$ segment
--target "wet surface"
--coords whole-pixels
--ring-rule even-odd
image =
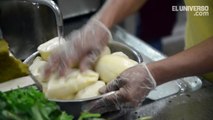
[[[137,118],[150,116],[153,120],[211,120],[213,117],[213,87],[211,83],[206,83],[201,89],[195,92],[191,93],[184,93],[176,95],[157,101],[150,104],[144,105],[139,108],[135,111],[138,113],[134,117],[130,116],[129,115],[129,119],[135,119]]]

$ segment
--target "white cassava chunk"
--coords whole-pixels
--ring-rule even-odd
[[[29,68],[29,69],[34,77],[38,80],[38,82],[42,83],[43,78],[42,74],[43,75],[44,68],[47,63],[46,61],[42,60],[42,58],[40,57],[36,57],[33,62]]]
[[[111,51],[109,47],[105,47],[101,53],[100,56],[101,57],[105,55],[107,55],[111,54]]]
[[[128,59],[129,57],[125,54],[122,52],[115,52],[111,54],[114,55],[126,58]]]
[[[114,55],[116,54],[112,55],[113,54],[109,55],[106,55],[101,57],[98,61],[95,67],[95,71],[99,73],[100,75],[101,80],[102,80],[107,83],[111,81],[112,80],[113,80],[122,72],[128,68],[129,68],[139,63],[137,63],[137,62],[131,59],[124,57],[120,55]]]
[[[92,84],[98,80],[99,76],[99,74],[93,71],[89,70],[86,71],[82,73],[81,74],[79,70],[75,70],[66,76],[58,78],[56,75],[52,74],[47,85],[46,94],[46,95],[48,98],[63,99],[72,99],[79,90],[83,89],[88,86]]]
[[[101,87],[105,86],[105,83],[102,81],[98,81],[94,83],[83,89],[79,91],[75,97],[75,99],[80,99],[94,97],[100,95],[99,90]]]
[[[66,41],[64,39],[60,39],[60,42],[59,39],[60,38],[56,37],[40,45],[39,46],[37,49],[39,52],[41,56],[44,60],[47,60],[49,56],[50,56],[52,52],[58,48],[60,44],[62,44]]]

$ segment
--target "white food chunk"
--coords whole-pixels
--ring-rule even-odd
[[[56,37],[40,45],[37,49],[39,52],[41,56],[44,60],[47,60],[48,58],[52,53],[52,52],[58,48],[60,44],[62,44],[66,41],[64,39],[60,39],[60,42],[59,39],[60,38]]]
[[[48,98],[65,99],[72,99],[79,90],[83,89],[88,86],[92,84],[98,80],[99,76],[99,74],[91,70],[88,70],[82,73],[80,73],[80,70],[75,70],[66,76],[60,78],[55,75],[51,75],[51,76],[47,85],[46,95]]]
[[[112,55],[106,55],[101,57],[98,61],[95,67],[95,71],[99,73],[100,75],[101,80],[102,80],[107,83],[111,81],[112,80],[113,80],[122,72],[128,68],[129,68],[139,63],[137,63],[137,62],[131,59],[124,57],[124,55],[121,56],[119,52],[119,55],[113,54],[115,55],[110,54]]]
[[[40,57],[36,57],[33,62],[29,68],[29,69],[33,75],[38,81],[38,82],[42,83],[43,75],[44,68],[47,63],[46,61],[42,60],[42,58]]]
[[[122,57],[129,59],[129,57],[125,54],[122,52],[115,52],[111,54],[114,55]]]
[[[105,55],[107,55],[111,54],[111,51],[109,47],[105,47],[101,53],[100,56],[101,57]]]
[[[99,90],[101,87],[105,86],[105,83],[102,81],[98,81],[89,86],[79,91],[75,97],[75,99],[80,99],[94,97],[100,95]]]

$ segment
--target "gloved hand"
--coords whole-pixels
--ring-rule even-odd
[[[78,66],[82,70],[90,69],[93,65],[104,47],[107,45],[109,40],[113,38],[109,30],[99,21],[94,18],[93,18],[83,27],[79,30],[73,32],[65,38],[66,42],[60,46],[59,50],[55,52],[54,53],[48,60],[48,65],[46,66],[45,73],[45,77],[47,78],[50,74],[54,72],[58,72],[60,75],[64,75],[68,69],[68,68]]]
[[[107,93],[115,90],[115,94],[112,94],[94,102],[91,106],[87,107],[87,110],[88,108],[90,112],[97,112],[102,114],[107,112],[118,111],[122,111],[139,106],[143,101],[150,91],[156,87],[156,83],[145,63],[143,63],[132,67],[128,69],[121,73],[119,77],[116,79],[112,81],[105,87],[100,89],[101,94],[102,93]]]

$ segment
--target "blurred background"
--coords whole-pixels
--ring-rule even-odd
[[[186,23],[186,12],[182,11],[183,12],[176,12],[172,11],[172,6],[183,5],[185,5],[184,4],[183,0],[175,0],[171,1],[165,0],[148,0],[144,7],[141,8],[139,12],[129,17],[124,21],[123,26],[129,33],[133,34],[148,43],[153,47],[158,50],[167,55],[170,56],[174,54],[183,50],[184,48],[185,25]]]

